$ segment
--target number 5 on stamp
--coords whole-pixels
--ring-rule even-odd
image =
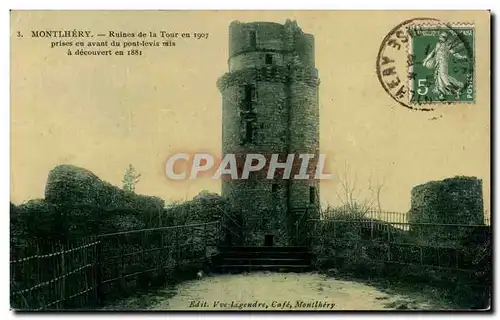
[[[427,95],[428,91],[428,88],[426,84],[426,79],[418,79],[418,86],[417,93],[420,95]]]

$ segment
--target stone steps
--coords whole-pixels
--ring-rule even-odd
[[[216,272],[244,272],[262,270],[285,272],[302,272],[311,270],[311,257],[307,247],[299,247],[295,246],[283,247],[265,246],[261,247],[251,246],[225,246],[219,248],[219,254],[215,256],[213,261]]]

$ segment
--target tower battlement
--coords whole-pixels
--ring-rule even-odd
[[[282,24],[271,22],[252,22],[248,23],[232,22],[229,28],[229,58],[228,62],[230,71],[241,69],[251,66],[262,66],[266,64],[266,59],[272,59],[275,65],[286,66],[293,64],[300,64],[314,68],[315,66],[314,51],[314,36],[303,32],[295,21],[287,20],[286,24]]]

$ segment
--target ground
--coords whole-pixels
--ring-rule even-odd
[[[201,279],[184,282],[174,287],[168,287],[153,293],[144,294],[107,307],[105,309],[124,310],[208,310],[330,310],[336,311],[345,310],[403,310],[407,309],[430,310],[448,309],[452,307],[426,290],[415,288],[408,290],[385,288],[371,284],[336,278],[316,273],[288,273],[254,272],[255,273],[217,275],[207,276]]]

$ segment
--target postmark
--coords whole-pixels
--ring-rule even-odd
[[[404,21],[393,28],[384,38],[380,46],[376,63],[376,70],[378,79],[386,93],[401,106],[415,110],[428,111],[434,110],[435,106],[450,105],[457,103],[474,103],[475,99],[474,62],[474,25],[443,22],[435,18],[421,17]]]

